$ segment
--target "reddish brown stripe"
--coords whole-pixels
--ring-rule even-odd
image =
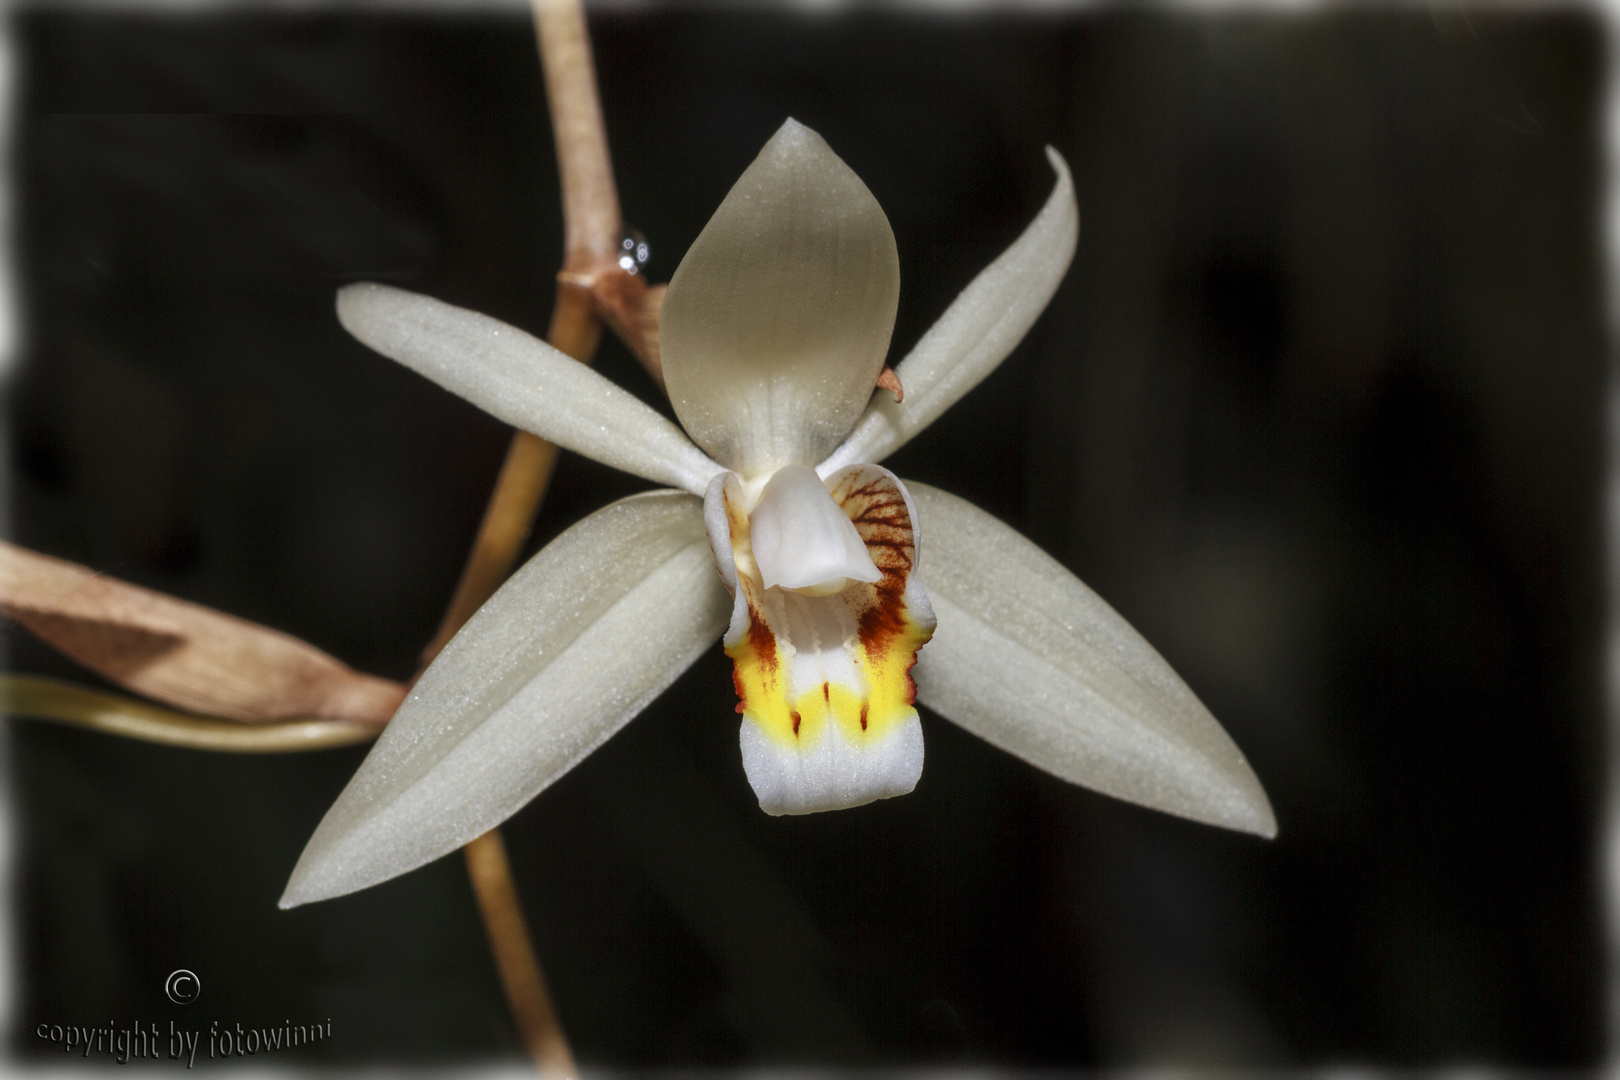
[[[898,602],[893,601],[885,602],[881,601],[862,613],[859,619],[859,637],[869,652],[875,655],[887,652],[892,641],[907,630]]]
[[[749,632],[749,642],[763,670],[770,673],[775,673],[778,667],[777,648],[774,635],[759,612],[750,605],[749,610],[750,621]]]

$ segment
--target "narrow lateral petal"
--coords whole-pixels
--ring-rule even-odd
[[[683,426],[713,458],[750,479],[783,465],[819,462],[849,432],[867,405],[889,346],[899,293],[898,257],[893,235],[883,211],[864,184],[815,132],[789,119],[735,185],[688,252],[669,285],[661,316],[661,350],[666,387]]]
[[[441,856],[506,819],[635,716],[706,649],[725,628],[731,605],[713,570],[699,499],[664,490],[624,499],[578,523],[533,558],[470,620],[423,676],[315,833],[291,876],[281,907],[338,896],[387,880]]]
[[[722,577],[735,592],[734,610],[723,645],[733,661],[742,722],[739,735],[745,771],[763,810],[773,815],[800,814],[853,807],[912,791],[922,771],[923,745],[910,670],[934,627],[933,612],[913,570],[916,553],[915,513],[899,480],[879,466],[860,466],[842,472],[827,482],[828,493],[847,516],[880,574],[876,582],[852,581],[835,594],[763,586],[754,554],[744,486],[733,473],[710,488],[705,518]]]
[[[957,497],[915,482],[908,485],[930,536],[925,573],[939,628],[915,670],[920,702],[997,746],[1061,778],[1125,800],[1203,822],[1271,837],[1277,832],[1274,814],[1259,782],[1237,746],[1160,655],[1114,610],[1057,562],[1011,528]]]
[[[370,348],[414,370],[506,422],[587,457],[657,483],[668,484],[701,496],[709,480],[721,470],[673,423],[623,389],[539,339],[495,319],[418,294],[374,283],[359,283],[337,291],[337,315],[344,328]]]
[[[1061,155],[1048,146],[1047,155],[1058,181],[1041,211],[1016,242],[968,285],[895,370],[905,392],[901,403],[886,394],[875,395],[850,436],[817,469],[823,477],[848,464],[880,461],[920,432],[995,369],[1021,341],[1046,306],[1067,271],[1077,246],[1079,214],[1070,173]]]

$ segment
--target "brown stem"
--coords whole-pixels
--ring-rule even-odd
[[[588,294],[597,317],[605,319],[662,388],[663,384],[657,331],[664,286],[649,287],[642,276],[621,269],[618,262],[624,233],[584,15],[580,0],[532,0],[557,148],[565,217],[565,263],[559,278],[565,292],[577,290]]]
[[[659,340],[661,310],[667,285],[649,286],[643,276],[613,265],[606,268],[584,272],[564,271],[557,276],[561,284],[586,291],[596,313],[630,349],[661,390],[665,389]]]
[[[534,13],[556,145],[565,223],[565,273],[600,273],[614,261],[622,226],[583,11],[577,0],[534,0]],[[536,436],[516,431],[456,591],[439,628],[420,658],[424,668],[509,574],[521,550],[554,468],[557,448]],[[560,281],[547,341],[580,362],[590,363],[600,340],[601,325],[589,290]]]
[[[618,202],[584,13],[579,0],[533,0],[533,8],[558,158],[565,226],[565,270],[585,270],[595,265],[615,262],[622,229]]]
[[[562,1080],[578,1076],[572,1053],[560,1026],[545,981],[535,955],[512,878],[504,843],[498,830],[492,830],[463,847],[466,862],[508,1003],[523,1039],[542,1076],[552,1080]]]
[[[566,234],[564,273],[599,272],[614,266],[622,226],[583,10],[578,0],[534,0],[534,12],[559,163]],[[541,1074],[548,1077],[572,1077],[575,1071],[572,1055],[553,1006],[524,919],[498,828],[465,845],[466,863],[514,1021]],[[547,487],[556,458],[556,447],[534,436],[516,432],[458,587],[439,629],[421,658],[425,666],[510,573]],[[580,362],[590,363],[600,339],[601,325],[589,290],[560,280],[548,341]]]

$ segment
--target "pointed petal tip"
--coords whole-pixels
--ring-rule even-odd
[[[1180,815],[1201,823],[1270,840],[1278,835],[1278,825],[1273,808],[1258,776],[1246,757],[1223,731],[1219,745],[1204,748],[1206,770],[1201,794],[1190,799],[1175,800],[1178,804],[1158,805],[1151,801],[1143,801],[1143,805]]]
[[[819,135],[812,129],[790,116],[786,119],[769,142],[774,142],[778,139],[801,139],[807,136],[812,136],[819,139]]]
[[[1274,840],[1278,834],[1278,824],[1272,807],[1256,776],[1250,771],[1245,778],[1247,782],[1234,792],[1230,803],[1203,820],[1208,824],[1256,836],[1266,840]]]
[[[334,898],[359,890],[355,887],[333,887],[330,881],[323,883],[316,879],[314,860],[310,859],[312,843],[301,855],[290,876],[283,893],[277,903],[279,909],[286,910]]]
[[[1046,145],[1045,152],[1047,159],[1058,179],[1039,217],[1049,218],[1049,230],[1068,251],[1068,257],[1071,261],[1078,241],[1080,215],[1072,173],[1064,157],[1052,145]]]
[[[795,163],[802,168],[815,168],[825,155],[836,155],[823,137],[813,129],[789,116],[767,141],[756,156],[756,162],[778,161],[785,164]]]
[[[1242,826],[1242,830],[1266,840],[1275,840],[1279,833],[1279,827],[1273,809],[1263,791],[1259,791],[1259,804],[1251,808],[1252,818]]]
[[[757,157],[762,158],[788,158],[801,157],[808,160],[835,153],[825,139],[819,132],[789,116],[765,143]]]
[[[311,895],[305,887],[305,882],[301,880],[302,858],[299,865],[294,870],[277,904],[279,910],[288,910],[324,898]]]
[[[1057,178],[1053,189],[1036,220],[1044,219],[1047,230],[1067,248],[1071,260],[1078,240],[1079,224],[1079,210],[1071,171],[1064,157],[1052,145],[1046,145],[1045,150],[1046,157]]]
[[[1062,183],[1072,186],[1072,175],[1065,158],[1056,148],[1049,144],[1043,148],[1047,159]]]

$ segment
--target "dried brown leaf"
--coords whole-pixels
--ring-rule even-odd
[[[0,611],[83,665],[142,695],[195,712],[255,723],[292,717],[315,717],[385,723],[406,694],[402,684],[356,672],[329,655],[293,637],[211,609],[101,575],[86,568],[0,542]]]

